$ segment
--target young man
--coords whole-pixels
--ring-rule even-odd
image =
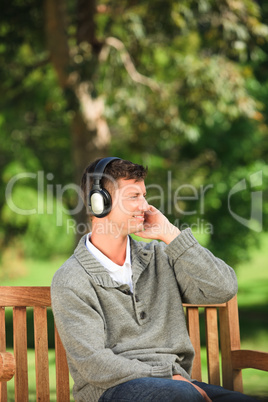
[[[172,225],[162,213],[147,203],[144,180],[147,172],[142,166],[116,158],[105,158],[89,165],[85,171],[82,180],[82,188],[86,205],[90,205],[92,216],[92,232],[82,237],[74,253],[55,274],[51,285],[52,306],[59,334],[66,350],[70,371],[74,381],[74,396],[76,401],[129,401],[133,402],[194,401],[250,401],[247,396],[191,380],[191,370],[194,352],[187,332],[182,303],[222,303],[232,298],[237,292],[237,283],[234,271],[221,260],[216,258],[206,249],[200,246],[189,229],[182,231]],[[161,240],[147,243],[134,241],[130,236],[133,232],[143,238]]]

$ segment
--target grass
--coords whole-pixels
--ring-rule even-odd
[[[26,274],[20,276],[20,267],[18,266],[17,270],[17,274],[16,278],[9,278],[1,280],[1,285],[4,286],[50,286],[53,276],[56,271],[63,263],[69,256],[61,256],[59,257],[55,257],[48,261],[43,260],[27,259],[23,262],[23,265],[26,266]],[[18,265],[21,263],[18,261]]]
[[[260,350],[268,352],[268,276],[267,263],[268,235],[263,235],[262,240],[261,249],[252,251],[252,259],[249,263],[244,263],[236,269],[239,287],[238,299],[240,319],[241,345],[242,349],[249,349]],[[26,275],[12,280],[12,278],[0,281],[2,286],[49,286],[55,272],[68,256],[66,258],[62,256],[53,259],[48,262],[28,259],[22,263],[26,268]],[[256,370],[247,369],[243,371],[244,393],[251,395],[256,395],[268,401],[268,373],[263,372]],[[28,353],[29,379],[29,388],[30,392],[29,401],[35,401],[35,385],[34,350],[30,348]],[[55,362],[54,351],[50,349],[49,354],[50,386],[51,392],[51,401],[56,400],[55,367]],[[14,400],[14,381],[11,380],[8,384],[10,402]],[[204,348],[202,348],[202,362],[203,372],[205,373],[206,360],[206,353]],[[208,381],[204,373],[203,380]]]

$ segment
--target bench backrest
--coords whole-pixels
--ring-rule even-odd
[[[13,308],[13,347],[16,364],[16,368],[14,380],[15,396],[15,401],[28,401],[28,373],[27,350],[27,331],[26,308],[33,308],[34,324],[35,363],[36,379],[36,400],[45,401],[50,401],[49,382],[48,339],[47,320],[47,308],[51,307],[50,291],[50,287],[0,287],[0,352],[4,352],[6,348],[6,336],[11,336],[11,334],[6,334],[5,325],[5,310],[8,306]],[[66,354],[55,326],[55,351],[56,373],[56,385],[57,401],[67,402],[70,400],[69,383],[69,372],[66,358]],[[4,381],[0,386],[0,401],[3,402],[7,401],[7,385]]]
[[[34,328],[36,386],[36,400],[45,401],[50,401],[49,379],[47,311],[51,306],[50,287],[0,287],[0,352],[6,352],[6,338],[12,335],[6,333],[5,310],[9,307],[13,307],[13,347],[16,364],[16,368],[14,380],[15,394],[15,401],[28,401],[28,378],[27,355],[27,320],[26,309],[33,308]],[[205,320],[205,332],[207,355],[207,370],[209,383],[218,385],[222,384],[226,388],[242,391],[242,383],[241,370],[234,369],[232,350],[240,350],[240,340],[237,301],[235,297],[230,302],[217,305],[184,305],[189,334],[196,353],[193,366],[192,377],[198,380],[202,380],[201,364],[200,317],[200,308],[204,312]],[[55,325],[55,336],[56,386],[57,401],[68,402],[70,399],[69,372],[65,353]],[[0,382],[0,402],[7,402],[7,382]],[[221,360],[219,349],[219,334],[221,341]],[[222,367],[222,380],[220,376],[220,359]]]

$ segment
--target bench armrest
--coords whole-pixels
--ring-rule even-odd
[[[268,371],[268,353],[264,352],[249,350],[233,350],[231,353],[232,359],[232,363],[233,369],[237,369],[252,368],[261,370],[266,371]]]
[[[13,355],[11,353],[7,352],[4,352],[0,353],[0,382],[7,381],[8,381],[13,378],[13,377],[15,373],[15,359]]]

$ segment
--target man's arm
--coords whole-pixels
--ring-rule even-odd
[[[237,280],[234,270],[222,260],[216,257],[208,250],[200,245],[191,233],[191,228],[185,230],[166,247],[165,251],[169,258],[170,263],[173,267],[181,292],[183,302],[195,304],[210,303],[222,303],[227,301],[234,297],[237,292]]]
[[[144,231],[135,234],[141,237],[161,240],[167,244],[165,251],[169,258],[170,263],[173,267],[175,272],[177,281],[181,291],[183,302],[195,304],[210,303],[218,303],[225,302],[232,298],[237,292],[237,281],[235,273],[232,268],[220,259],[215,257],[211,252],[199,244],[192,234],[190,228],[180,232],[178,228],[171,224],[168,220],[162,213],[150,205],[150,209],[146,215]]]

